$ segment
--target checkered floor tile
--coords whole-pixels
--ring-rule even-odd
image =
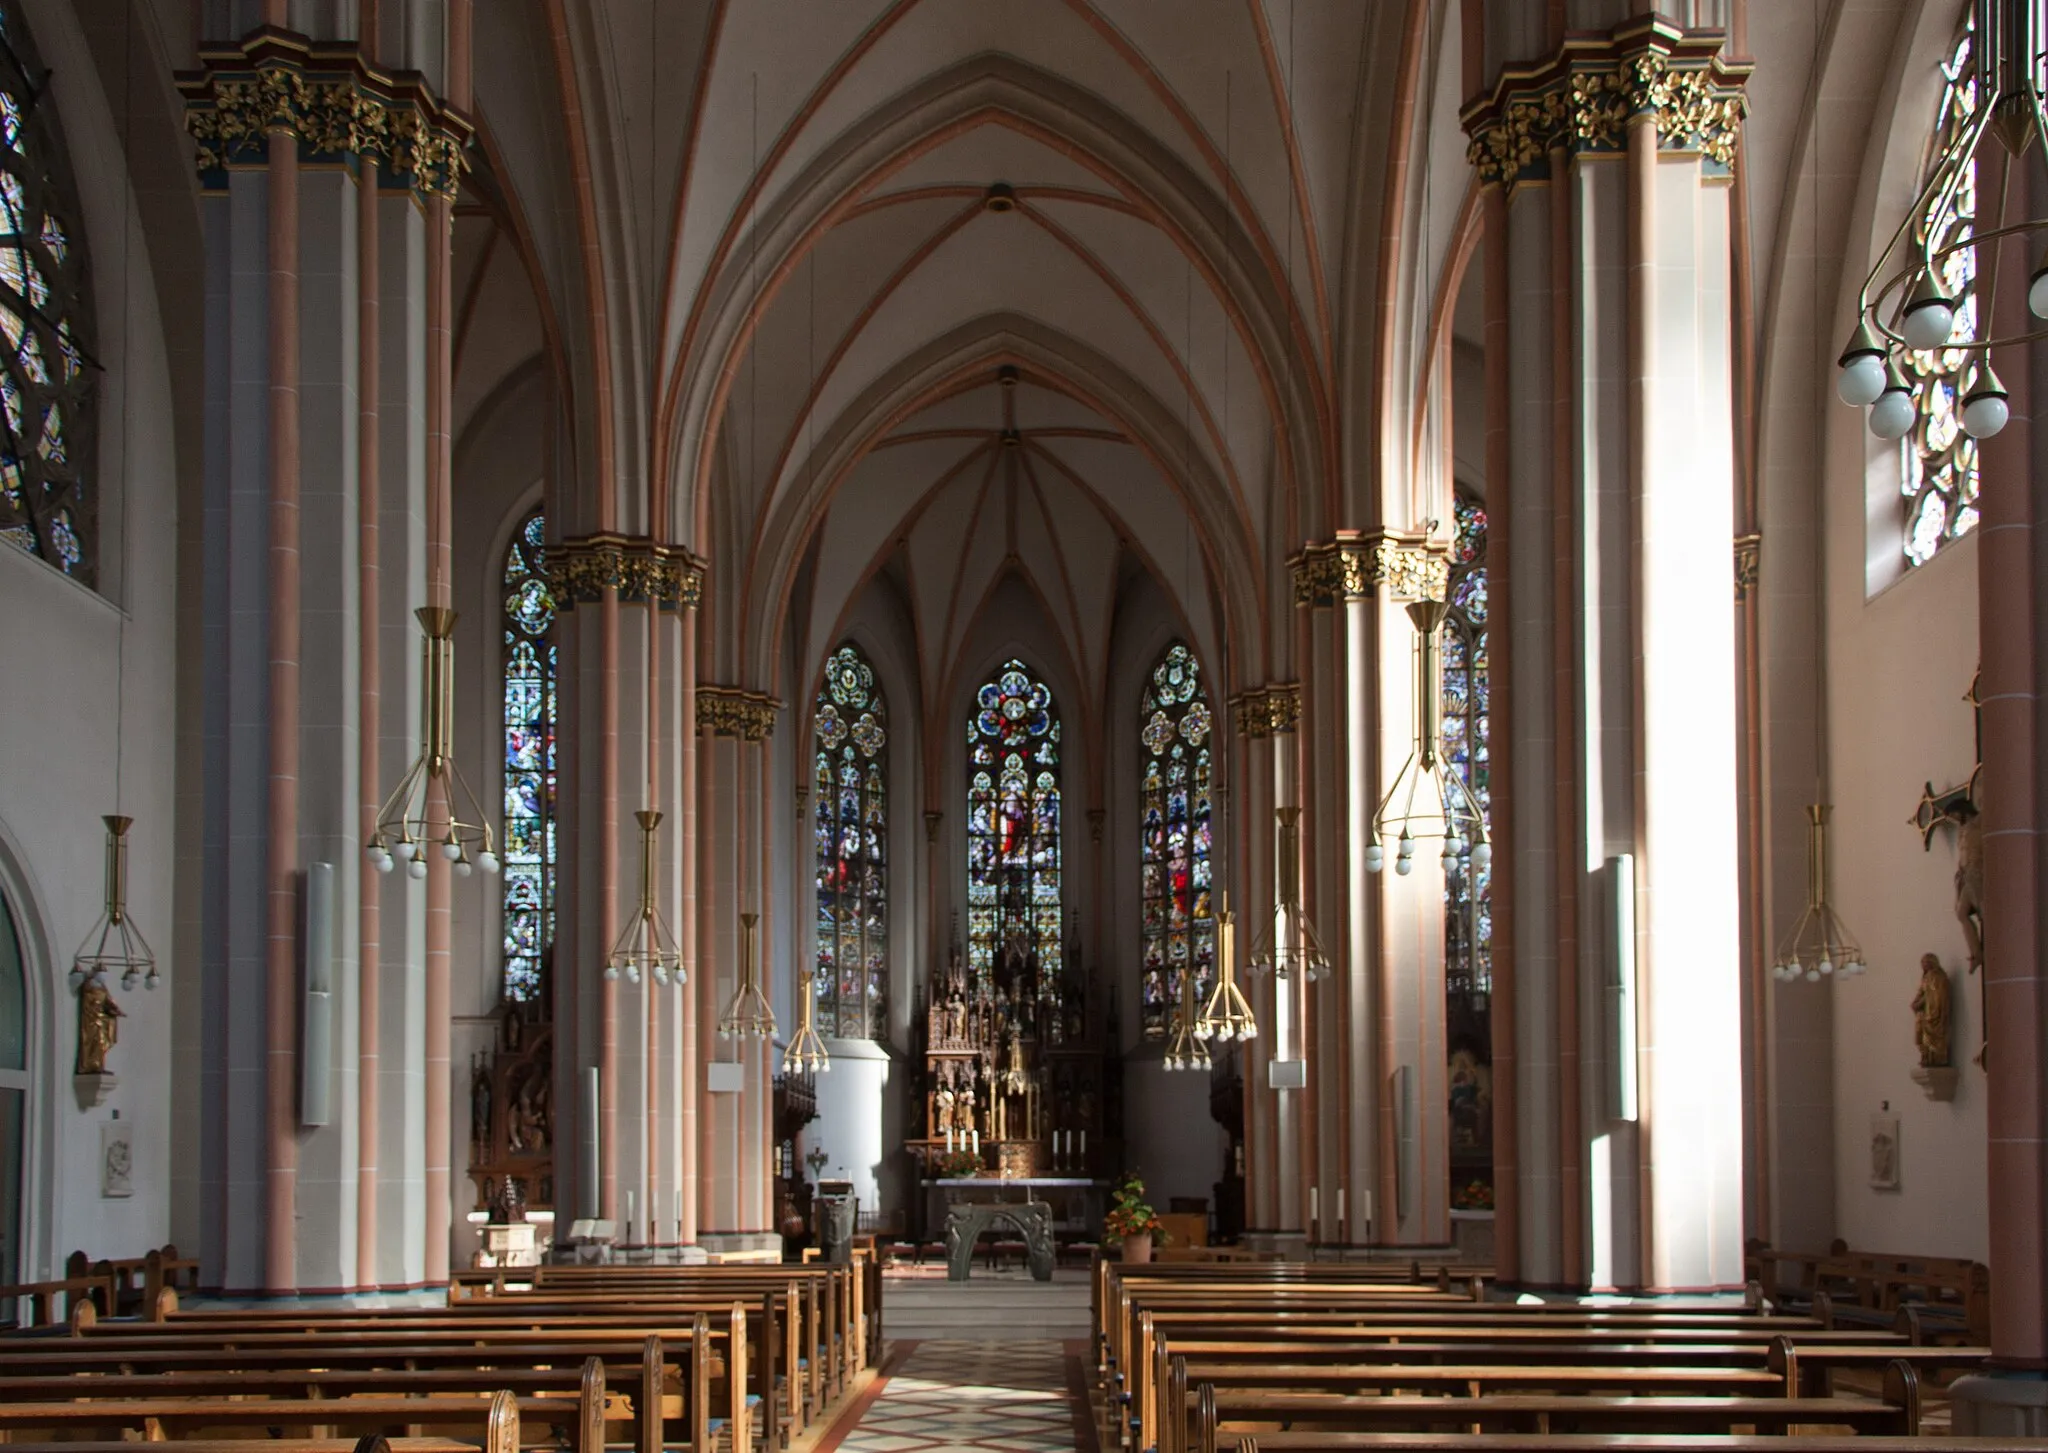
[[[995,1453],[1062,1453],[1075,1448],[1074,1408],[1067,1379],[1067,1352],[1060,1342],[921,1341],[895,1369],[879,1395],[839,1446],[843,1453],[938,1453],[942,1450],[990,1450]]]

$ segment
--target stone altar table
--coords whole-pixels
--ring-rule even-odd
[[[945,1230],[949,1281],[969,1280],[973,1250],[980,1233],[999,1221],[1007,1221],[1016,1226],[1024,1238],[1028,1265],[1035,1281],[1049,1282],[1053,1277],[1054,1259],[1051,1206],[1043,1201],[1032,1200],[1020,1202],[975,1202],[954,1204],[948,1212]]]

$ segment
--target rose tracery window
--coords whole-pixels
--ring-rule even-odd
[[[46,88],[52,77],[37,64],[28,35],[12,4],[0,4],[0,422],[0,538],[89,585],[97,585],[98,512],[84,457],[91,432],[89,413],[93,372],[86,355],[89,325],[83,249],[60,170],[63,154]]]
[[[818,1026],[824,1033],[851,1038],[882,1038],[886,1029],[888,886],[887,705],[869,661],[850,643],[829,657],[815,707],[814,789],[816,798],[817,931],[815,993]]]
[[[1901,489],[1905,504],[1904,552],[1910,565],[1924,564],[1945,544],[1970,531],[1978,521],[1978,445],[1961,427],[1961,391],[1968,355],[1959,348],[1906,351],[1902,365],[1916,395],[1918,418],[1901,443]],[[1966,26],[1943,66],[1943,95],[1928,153],[1929,173],[1966,132],[1976,108],[1976,80],[1971,63],[1972,31]],[[1947,202],[1937,197],[1916,224],[1917,239],[1928,252],[1938,252],[1973,236],[1977,202],[1974,169],[1965,167],[1963,183]],[[1976,260],[1974,247],[1962,247],[1943,256],[1939,263],[1942,288],[1956,301],[1954,337],[1971,338],[1977,333]]]
[[[1214,965],[1214,923],[1211,913],[1211,715],[1195,656],[1185,644],[1174,643],[1162,654],[1143,690],[1140,714],[1140,747],[1142,1006],[1144,1034],[1161,1037],[1180,1003],[1184,976],[1195,974],[1198,999],[1209,992]]]
[[[541,994],[544,963],[554,939],[556,856],[556,797],[557,653],[551,632],[555,612],[545,577],[544,515],[537,510],[524,521],[508,548],[503,572],[503,640],[504,768],[502,869],[503,991],[507,1000],[532,1001]]]
[[[1013,951],[1055,973],[1062,963],[1061,802],[1060,722],[1050,689],[1021,661],[1012,659],[979,691],[967,724],[968,766],[968,969],[974,982],[987,982],[999,954]]]

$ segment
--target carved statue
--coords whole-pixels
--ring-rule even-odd
[[[949,1041],[958,1044],[966,1038],[967,1016],[967,1007],[964,999],[956,993],[946,1006],[947,1022],[946,1031]]]
[[[491,1103],[492,1097],[490,1075],[481,1056],[474,1056],[472,1064],[472,1141],[479,1146],[488,1146],[491,1133]]]
[[[79,1022],[75,1074],[105,1074],[108,1051],[118,1042],[118,1021],[124,1014],[105,985],[97,976],[88,980],[79,992]]]
[[[956,1128],[955,1123],[955,1093],[949,1084],[942,1084],[935,1094],[934,1101],[936,1109],[934,1135],[941,1136]]]
[[[511,1149],[516,1152],[545,1150],[548,1142],[547,1113],[548,1087],[543,1073],[530,1072],[513,1098],[508,1110],[507,1134]]]
[[[1950,979],[1934,953],[1923,954],[1919,988],[1911,1003],[1915,1016],[1915,1039],[1921,1066],[1926,1067],[1945,1067],[1951,1063],[1950,1027],[1951,991]]]
[[[1957,834],[1957,864],[1955,874],[1955,912],[1963,931],[1968,967],[1974,971],[1983,967],[1983,912],[1984,882],[1982,813],[1974,805],[1965,803],[1956,808]]]

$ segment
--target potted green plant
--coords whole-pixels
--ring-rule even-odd
[[[1123,1262],[1138,1264],[1150,1262],[1155,1244],[1165,1244],[1166,1237],[1157,1213],[1145,1200],[1144,1184],[1136,1172],[1131,1170],[1121,1177],[1113,1190],[1111,1207],[1105,1217],[1105,1234],[1108,1239],[1121,1245]]]

